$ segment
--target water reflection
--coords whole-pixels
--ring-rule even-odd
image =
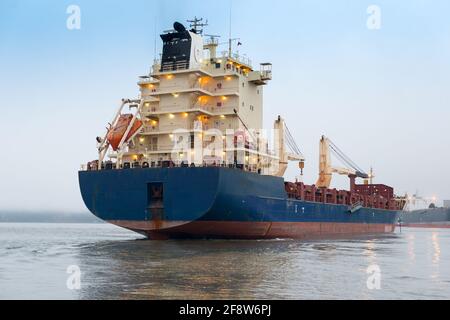
[[[416,259],[415,248],[415,235],[413,234],[411,234],[407,236],[408,250],[408,256],[411,262],[414,263]]]
[[[106,298],[131,299],[256,299],[272,299],[324,297],[335,298],[339,293],[339,288],[355,285],[343,276],[349,272],[356,273],[360,278],[357,283],[365,283],[365,270],[355,270],[355,262],[364,251],[372,264],[376,262],[377,245],[375,240],[346,240],[321,242],[275,241],[165,241],[160,242],[140,241],[106,242],[80,247],[78,257],[80,268],[84,270],[83,287],[78,298],[85,299],[102,299]]]
[[[35,299],[205,299],[418,299],[450,299],[450,232],[443,230],[406,229],[403,233],[384,237],[307,242],[291,241],[179,241],[159,242],[135,241],[137,235],[106,225],[0,225],[0,260],[0,298]],[[68,265],[79,265],[82,273],[81,291],[76,293],[66,288]],[[380,265],[382,272],[382,290],[367,290],[367,267],[372,264]]]
[[[439,271],[440,263],[441,251],[440,247],[439,234],[438,232],[433,232],[431,236],[431,240],[433,248],[433,256],[432,261],[433,265],[433,269],[432,273],[431,278],[435,280],[440,278],[440,269]]]
[[[433,260],[433,264],[438,265],[440,261],[441,252],[439,238],[439,233],[437,232],[433,232],[432,235],[432,243],[434,251]]]
[[[279,271],[290,267],[301,253],[301,246],[292,249],[290,242],[266,242],[210,241],[158,242],[134,241],[121,243],[106,243],[82,248],[79,255],[80,265],[90,272],[84,276],[88,278],[87,286],[81,293],[81,299],[110,297],[125,299],[155,299],[159,298],[184,299],[188,297],[194,299],[211,299],[220,295],[220,299],[249,298],[253,296],[248,292],[260,288],[264,292],[267,279],[277,279],[283,283],[283,274]],[[102,278],[108,281],[97,282]],[[289,250],[290,254],[285,254]]]
[[[376,265],[377,263],[376,247],[375,244],[374,240],[368,240],[366,241],[365,254],[366,256],[368,261],[368,265]]]

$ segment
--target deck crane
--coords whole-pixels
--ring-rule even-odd
[[[279,164],[278,171],[274,176],[283,177],[288,167],[289,161],[299,161],[299,167],[301,171],[301,175],[303,175],[303,170],[305,166],[305,158],[300,150],[284,120],[279,115],[278,118],[275,122],[274,127],[275,130],[278,134],[278,139],[276,139],[277,145],[276,144],[277,152],[279,159]],[[286,146],[289,150],[289,152],[286,151]]]
[[[355,188],[354,187],[356,178],[368,179],[372,177],[365,172],[358,166],[335,145],[329,138],[322,136],[320,143],[319,175],[319,178],[316,184],[317,188],[330,188],[332,177],[334,173],[341,175],[346,175],[350,178],[351,182],[351,189]],[[331,158],[331,153],[332,153],[348,168],[335,167],[332,165]]]

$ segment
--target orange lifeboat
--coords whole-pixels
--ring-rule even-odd
[[[115,127],[111,128],[108,133],[107,138],[108,141],[112,147],[114,151],[118,150],[120,142],[125,134],[128,127],[132,121],[134,115],[128,114],[124,114],[126,115],[121,115]],[[142,121],[136,119],[130,131],[125,140],[127,142],[140,130],[143,125]]]

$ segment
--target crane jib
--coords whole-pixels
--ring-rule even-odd
[[[357,171],[356,174],[357,177],[364,179],[368,179],[369,177],[369,175],[368,174]]]

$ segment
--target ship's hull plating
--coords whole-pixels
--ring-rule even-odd
[[[349,206],[308,202],[288,199],[282,178],[263,176],[234,169],[222,168],[173,168],[167,169],[144,169],[116,170],[80,172],[79,177],[82,196],[85,203],[91,212],[104,221],[141,233],[152,239],[185,238],[271,239],[276,238],[310,239],[385,233],[393,232],[400,213],[396,211],[363,208],[354,213],[349,213]],[[161,197],[155,197],[155,188],[163,190]]]
[[[402,222],[402,226],[406,227],[421,228],[450,228],[450,208],[436,208],[434,209],[429,209],[417,210],[410,212],[404,212],[401,217]]]

